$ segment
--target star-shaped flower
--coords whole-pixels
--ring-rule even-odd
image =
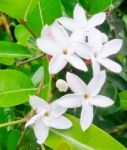
[[[77,51],[81,49],[82,49],[81,44],[77,42],[76,42],[78,38],[80,35],[72,34],[69,38],[69,36],[66,30],[61,26],[55,23],[55,24],[51,26],[51,31],[53,39],[52,39],[41,37],[37,39],[37,45],[40,49],[41,50],[47,54],[53,56],[49,64],[49,71],[51,74],[55,74],[62,70],[67,64],[68,62],[74,67],[80,70],[87,71],[87,68],[83,60],[76,54],[74,44],[77,46]]]
[[[102,24],[105,21],[106,17],[106,13],[100,13],[93,15],[88,21],[86,17],[86,12],[84,10],[81,6],[78,5],[80,4],[76,4],[76,5],[73,12],[73,19],[66,17],[62,17],[57,20],[64,26],[64,27],[73,32],[77,32],[77,33],[82,35],[82,33],[86,34],[88,32],[92,29],[94,28],[98,31],[98,32],[102,38],[102,41],[105,42],[108,40],[107,36],[103,33],[96,29],[97,26]]]
[[[40,144],[44,143],[47,138],[49,133],[49,129],[51,128],[60,129],[67,129],[71,127],[72,125],[72,123],[65,117],[61,114],[65,113],[66,109],[67,108],[60,107],[56,102],[56,101],[50,104],[47,103],[47,102],[40,98],[36,96],[31,96],[30,99],[30,104],[34,110],[35,110],[37,114],[30,119],[26,124],[25,127],[32,126],[34,130],[35,135],[37,139],[37,143]]]
[[[120,65],[117,63],[113,61],[109,58],[108,57],[115,54],[119,52],[122,46],[122,40],[120,39],[114,39],[105,43],[102,43],[102,40],[96,29],[95,31],[94,29],[88,33],[88,39],[87,43],[84,44],[87,48],[82,51],[83,52],[79,51],[78,53],[80,57],[87,59],[91,59],[92,63],[92,66],[94,75],[98,73],[100,70],[100,65],[104,66],[104,67],[113,72],[117,73],[121,72],[122,69]]]
[[[105,96],[99,95],[97,94],[100,92],[101,88],[103,85],[105,81],[106,77],[105,71],[101,71],[98,75],[94,76],[91,81],[90,81],[88,85],[87,85],[77,76],[72,73],[67,72],[66,79],[67,81],[69,86],[74,93],[75,94],[69,94],[64,96],[60,98],[57,102],[60,106],[62,106],[66,108],[70,108],[81,107],[82,105],[82,108],[80,120],[80,124],[83,131],[84,131],[89,128],[93,120],[93,104],[94,106],[103,107],[107,107],[112,105],[113,103],[113,101],[109,98]]]

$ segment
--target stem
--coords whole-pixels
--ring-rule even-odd
[[[38,56],[37,56],[27,60],[21,62],[17,62],[16,66],[19,66],[27,63],[40,58],[45,56],[45,54],[43,54]]]
[[[0,124],[0,128],[2,128],[8,126],[14,125],[22,123],[25,123],[27,120],[27,118],[24,118],[19,120],[6,123]]]

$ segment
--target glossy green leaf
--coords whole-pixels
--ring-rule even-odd
[[[89,0],[89,13],[92,14],[93,14],[104,11],[109,8],[109,7],[112,3],[112,0],[104,0],[102,3],[102,0]]]
[[[16,39],[19,41],[17,42],[23,45],[27,45],[28,43],[28,39],[32,36],[29,32],[23,25],[20,24],[16,26],[15,31],[15,33]]]
[[[6,42],[0,41],[0,57],[9,58],[28,58],[32,56],[29,50],[30,49],[28,49],[25,47],[24,47],[21,45],[9,42]]]
[[[127,91],[123,91],[119,93],[120,103],[120,107],[123,109],[127,110]]]
[[[14,106],[20,104],[24,103],[24,102],[28,101],[29,95],[35,94],[36,93],[36,89],[34,88],[32,83],[30,79],[24,74],[21,72],[14,70],[0,70],[0,107]]]
[[[53,22],[56,18],[60,17],[62,13],[60,2],[60,0],[53,0],[55,1],[49,0],[5,0],[0,0],[0,10],[5,13],[21,22],[27,27],[29,31],[33,33],[33,35],[37,37],[40,33],[43,25],[45,24],[49,24]]]
[[[43,77],[42,75],[42,80],[44,76],[44,80],[43,88],[41,92],[41,97],[45,99],[46,100],[48,100],[50,96],[51,92],[51,74],[50,76],[48,68],[49,64],[48,59],[49,58],[45,57],[44,56],[43,61],[44,75]]]
[[[49,137],[46,142],[47,143],[45,144],[54,149],[58,149],[61,144],[62,146],[65,142],[67,147],[68,146],[70,148],[69,150],[105,150],[125,150],[127,149],[123,146],[109,135],[105,132],[97,127],[93,125],[91,125],[91,126],[87,131],[83,132],[81,129],[79,123],[80,125],[79,119],[76,118],[71,116],[72,115],[67,115],[70,120],[72,121],[73,125],[73,127],[67,130],[59,130],[51,129],[51,133]]]
[[[7,150],[16,150],[16,148],[18,144],[19,139],[21,135],[21,132],[19,130],[15,129],[11,131],[8,136],[7,143]]]

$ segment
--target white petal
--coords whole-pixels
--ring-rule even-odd
[[[101,72],[94,76],[91,80],[88,85],[88,88],[91,93],[92,96],[96,96],[100,91],[106,79],[106,75],[105,71],[101,71]]]
[[[72,44],[72,46],[75,52],[76,53],[81,57],[85,59],[90,59],[90,54],[92,50],[92,46],[91,48],[88,44],[82,43],[76,43]]]
[[[83,131],[87,130],[90,126],[92,124],[93,118],[93,106],[88,103],[84,103],[82,109],[80,119],[80,124]]]
[[[67,129],[71,127],[72,125],[71,121],[65,117],[64,116],[60,116],[60,117],[48,119],[45,119],[44,121],[46,125],[52,128],[59,129]]]
[[[62,55],[58,55],[54,56],[51,60],[49,64],[49,71],[51,74],[55,74],[62,70],[65,66],[66,66],[67,62]]]
[[[71,65],[77,69],[81,70],[86,72],[88,70],[85,63],[81,58],[74,54],[72,55],[69,56],[69,54],[66,58],[66,59]]]
[[[102,24],[105,20],[106,18],[106,13],[99,13],[97,14],[96,14],[91,18],[88,20],[88,26],[91,27],[95,27]]]
[[[66,92],[68,89],[68,83],[62,79],[60,79],[56,81],[56,86],[60,92]]]
[[[65,113],[67,109],[65,107],[61,107],[57,102],[57,100],[53,102],[50,104],[50,110],[51,114],[55,117],[58,117]]]
[[[55,42],[48,39],[40,38],[38,38],[37,41],[37,45],[40,50],[47,54],[52,55],[52,56],[58,54],[56,53],[62,49],[60,45],[59,47],[59,44]]]
[[[71,42],[84,42],[85,36],[84,29],[83,28],[79,28],[77,29],[71,34],[70,38]]]
[[[122,47],[122,40],[118,39],[113,39],[115,40],[112,40],[108,42],[105,44],[104,45],[102,50],[99,56],[101,57],[105,57],[104,58],[117,53],[119,52],[121,47]]]
[[[102,39],[102,43],[106,43],[108,40],[108,36],[104,33],[100,32],[101,37]]]
[[[49,38],[49,35],[51,35],[51,29],[49,25],[45,25],[42,30],[41,33],[41,37],[48,38]]]
[[[82,104],[82,100],[83,100],[82,96],[74,94],[70,94],[66,95],[60,98],[57,102],[60,106],[62,106],[66,108],[71,108],[80,107]]]
[[[61,24],[67,29],[71,31],[74,31],[76,29],[76,25],[73,19],[65,17],[62,17],[57,20],[61,23],[59,24]]]
[[[99,95],[95,97],[92,98],[92,100],[91,98],[89,102],[93,105],[101,107],[108,107],[112,105],[113,105],[114,102],[109,98],[105,96]]]
[[[56,23],[57,24],[52,25],[51,29],[52,35],[53,33],[54,40],[58,41],[59,43],[66,47],[67,46],[69,41],[69,37],[67,32],[63,27]]]
[[[80,4],[76,4],[75,9],[74,7],[73,17],[74,15],[74,20],[81,25],[85,25],[87,22],[86,14],[85,13],[84,9],[80,6],[78,5]]]
[[[66,76],[66,80],[67,80],[69,86],[74,93],[79,94],[83,94],[88,92],[87,87],[87,86],[79,77],[72,73],[67,72]]]
[[[100,71],[100,64],[95,60],[97,59],[91,58],[92,63],[93,75],[93,76],[97,75]]]
[[[43,144],[47,138],[49,133],[49,127],[46,127],[41,120],[38,120],[34,126],[34,132],[37,139],[37,143],[39,144]]]
[[[25,128],[27,128],[27,127],[32,125],[36,123],[36,121],[45,113],[38,113],[38,114],[34,116],[29,120],[28,121],[25,125]]]
[[[105,59],[98,59],[98,62],[106,68],[111,71],[116,73],[120,73],[122,71],[122,67],[117,63],[107,58],[103,58]]]
[[[88,43],[93,49],[93,51],[98,51],[99,52],[101,50],[102,46],[102,38],[100,32],[99,30],[98,32],[98,30],[94,28],[95,29],[90,30],[90,32],[88,34]]]
[[[30,96],[30,98],[29,102],[32,108],[38,112],[42,112],[44,109],[44,111],[49,107],[47,102],[41,98],[37,96]]]

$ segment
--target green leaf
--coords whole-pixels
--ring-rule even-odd
[[[28,101],[29,95],[32,95],[36,93],[36,89],[34,88],[32,83],[30,79],[24,74],[21,72],[14,70],[0,70],[0,107],[14,106],[20,104],[24,103],[24,102]]]
[[[7,128],[1,128],[0,131],[0,146],[1,150],[6,149],[6,146],[7,142],[6,144],[7,140]],[[7,119],[5,115],[4,110],[3,108],[0,108],[0,123],[4,123],[7,122]]]
[[[29,50],[25,47],[24,47],[21,45],[9,42],[6,42],[0,41],[0,57],[9,58],[28,58],[32,56]]]
[[[34,36],[38,37],[44,24],[50,24],[55,21],[54,20],[62,15],[61,4],[60,5],[60,0],[53,0],[55,1],[49,0],[5,0],[0,0],[0,10],[5,13],[14,18],[15,18],[21,22],[27,27],[30,32],[32,32]]]
[[[18,143],[18,141],[21,135],[20,131],[16,129],[15,129],[11,131],[8,136],[7,143],[7,150],[16,150],[16,147]]]
[[[72,115],[67,115],[70,120],[72,121],[73,125],[73,127],[67,130],[59,130],[51,129],[51,133],[47,140],[45,144],[53,149],[58,149],[61,144],[62,146],[65,142],[67,147],[68,146],[70,148],[69,150],[105,150],[125,150],[127,149],[123,146],[109,135],[105,132],[94,125],[91,125],[91,126],[87,131],[83,132],[80,127],[80,124],[79,119],[76,118],[71,116]]]
[[[44,75],[44,86],[43,84],[44,87],[41,92],[41,97],[45,99],[46,100],[48,100],[50,96],[51,92],[51,76],[48,69],[49,67],[48,68],[49,64],[48,59],[49,58],[45,57],[43,59]],[[43,79],[43,76],[42,77]]]
[[[127,110],[127,91],[123,91],[119,93],[120,103],[120,108],[123,109]]]
[[[23,25],[20,24],[16,26],[15,31],[15,36],[18,41],[18,43],[22,44],[23,45],[27,45],[28,43],[28,39],[32,36],[29,32]]]
[[[104,11],[109,8],[109,7],[112,3],[112,0],[104,0],[102,3],[102,0],[89,0],[89,13],[92,14],[93,14]]]

